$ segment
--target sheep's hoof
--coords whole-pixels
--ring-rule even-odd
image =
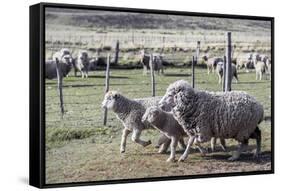
[[[229,157],[228,160],[229,161],[234,161],[238,160],[239,157],[235,156],[231,156],[233,157]]]
[[[121,153],[125,153],[125,149],[120,149],[120,153],[123,154]]]
[[[166,152],[166,150],[162,149],[159,149],[158,153],[161,154],[167,153]]]
[[[148,140],[144,146],[145,147],[153,143],[151,141],[150,139],[149,142]]]
[[[174,158],[169,158],[165,161],[168,162],[175,162],[175,158],[173,157]]]
[[[185,162],[183,161],[187,158],[185,157],[183,157],[181,156],[178,160],[178,162]]]
[[[155,145],[155,148],[160,148],[160,145]]]
[[[253,154],[253,158],[255,159],[259,159],[260,157],[260,152],[258,152],[255,150]]]

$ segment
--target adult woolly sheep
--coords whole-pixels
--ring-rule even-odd
[[[216,72],[219,78],[218,82],[219,84],[221,83],[224,72],[223,69],[223,62],[219,62],[217,65],[216,70]],[[234,76],[236,80],[236,83],[238,83],[238,76],[237,72],[236,65],[232,63],[232,73],[231,78],[232,80]]]
[[[132,100],[126,97],[115,91],[110,91],[104,95],[104,99],[102,103],[103,108],[111,109],[115,113],[117,117],[122,123],[124,127],[122,135],[120,150],[121,154],[125,152],[127,136],[132,132],[132,140],[136,143],[140,144],[144,147],[152,143],[149,141],[145,141],[140,139],[141,132],[145,129],[152,128],[152,126],[147,123],[143,123],[141,120],[143,115],[148,107],[155,105],[160,101],[161,97],[156,97]]]
[[[51,60],[47,60],[45,63],[45,78],[50,79],[58,78],[57,77],[56,62],[58,62],[58,63],[61,68],[61,73],[63,77],[66,77],[70,71],[72,67],[71,58],[69,55],[66,55],[62,57],[60,61],[58,60],[60,59],[56,59],[56,61]]]
[[[176,94],[174,100],[175,106],[173,109],[174,116],[185,131],[191,137],[184,153],[179,160],[182,161],[186,159],[188,155],[190,146],[192,145],[195,138],[200,142],[205,142],[211,139],[211,137],[223,138],[225,139],[232,138],[236,140],[240,143],[237,150],[228,160],[237,160],[240,156],[241,152],[245,149],[248,144],[248,140],[252,138],[256,139],[256,144],[257,148],[254,154],[255,158],[259,156],[261,149],[261,132],[258,127],[258,125],[263,119],[264,110],[262,105],[253,97],[244,92],[237,91],[225,92],[214,92],[200,91],[193,89],[190,85],[188,84],[183,88],[179,88],[175,87]],[[176,85],[179,82],[175,82]]]
[[[169,112],[166,112],[156,106],[152,106],[152,107],[147,108],[145,113],[142,118],[143,123],[147,122],[151,124],[151,125],[169,138],[171,139],[170,150],[170,156],[167,160],[167,162],[172,162],[175,160],[175,156],[176,148],[178,144],[179,141],[183,139],[183,137],[187,136],[183,129],[173,116],[173,114]],[[197,145],[199,149],[202,154],[205,154],[205,152],[200,145]],[[163,144],[159,151],[161,152],[161,149],[167,149],[164,147],[168,145],[167,144]]]
[[[166,93],[164,97],[160,100],[159,105],[161,109],[165,109],[167,108],[171,109],[174,107],[175,107],[174,97],[176,94],[178,89],[182,88],[183,89],[190,85],[185,81],[184,80],[180,80],[178,81],[177,81],[172,84],[170,84],[166,91]],[[220,140],[220,145],[223,151],[226,151],[226,144],[224,139],[222,137]],[[212,138],[211,143],[211,149],[214,153],[215,150],[216,138]],[[171,111],[169,110],[164,110],[167,111]]]

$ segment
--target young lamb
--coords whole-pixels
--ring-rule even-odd
[[[159,105],[161,109],[163,109],[166,111],[171,111],[172,109],[175,105],[174,101],[174,97],[176,94],[177,93],[176,90],[181,88],[185,88],[188,84],[187,82],[183,80],[179,80],[169,86],[167,89],[165,96],[160,100]],[[226,151],[226,143],[224,139],[222,138],[220,138],[220,145],[223,151]],[[215,150],[216,140],[215,136],[211,141],[211,149],[213,153]],[[165,110],[167,108],[169,108],[169,110]]]
[[[256,76],[256,80],[262,80],[262,77],[265,76],[266,70],[266,63],[265,63],[262,61],[257,61],[255,64]]]
[[[174,118],[172,113],[166,112],[162,110],[156,106],[153,106],[148,108],[142,118],[142,122],[144,123],[149,122],[153,127],[157,129],[167,137],[171,139],[171,143],[170,146],[171,150],[170,152],[170,156],[167,160],[167,162],[171,162],[175,161],[175,154],[178,143],[183,137],[187,136],[183,129],[178,122]],[[202,154],[205,154],[205,152],[200,145],[197,145],[199,149]],[[162,148],[166,146],[164,145],[166,144],[162,145]]]
[[[88,78],[88,73],[90,61],[89,56],[87,51],[79,51],[77,58],[75,59],[73,65],[74,63],[74,75],[77,76],[77,72],[78,70],[81,74],[81,77],[84,78],[84,77]]]
[[[140,57],[140,63],[142,64],[143,68],[143,75],[147,75],[148,71],[149,70],[151,66],[150,65],[150,54],[145,53],[145,51],[144,49],[140,51],[139,59]],[[160,74],[160,70],[162,75],[163,74],[164,74],[163,58],[162,57],[160,54],[155,53],[151,55],[153,56],[152,61],[154,65],[153,69],[158,73],[156,74]]]
[[[124,153],[125,151],[127,137],[132,131],[132,140],[136,143],[140,144],[144,147],[151,144],[151,141],[145,141],[140,139],[141,133],[144,129],[152,128],[152,126],[147,123],[144,123],[141,121],[142,117],[146,110],[146,108],[157,104],[162,97],[157,97],[140,99],[132,100],[126,97],[115,91],[110,91],[106,93],[104,99],[102,103],[103,108],[111,109],[115,113],[117,117],[122,123],[124,127],[122,135],[120,150],[121,153]]]
[[[211,58],[210,59],[208,55],[206,55],[202,57],[203,61],[207,66],[207,70],[208,76],[210,72],[214,72],[218,62],[223,62],[223,59],[218,57]]]
[[[218,92],[218,93],[194,90],[186,81],[178,81],[174,83],[176,94],[173,101],[174,101],[173,114],[176,119],[190,137],[187,148],[179,160],[182,161],[186,159],[188,155],[190,147],[196,138],[200,142],[204,142],[208,141],[213,137],[228,139],[229,138],[233,138],[240,143],[237,150],[228,160],[237,160],[242,152],[246,147],[250,138],[256,139],[256,144],[257,148],[254,154],[255,158],[259,156],[261,149],[261,132],[258,127],[258,125],[263,119],[264,110],[262,105],[251,96],[244,92],[235,91],[229,92]],[[178,83],[184,83],[184,86],[177,87]],[[163,96],[167,97],[168,95]]]
[[[221,84],[223,75],[224,74],[223,67],[223,62],[218,62],[217,65],[216,70],[217,76],[218,74],[219,79],[218,83]],[[232,63],[232,74],[231,78],[233,79],[234,76],[236,80],[236,83],[238,83],[238,76],[237,72],[236,65]]]

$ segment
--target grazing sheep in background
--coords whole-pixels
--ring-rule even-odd
[[[47,60],[45,63],[45,78],[50,79],[52,79],[57,78],[56,63],[56,61],[52,60]],[[71,58],[69,55],[64,55],[60,60],[60,61],[57,59],[60,65],[61,69],[61,70],[63,77],[66,77],[70,71],[72,67],[72,63]]]
[[[219,62],[217,65],[216,70],[217,76],[218,74],[219,79],[218,83],[221,84],[222,78],[224,73],[223,68],[223,64],[224,64],[223,62]],[[238,83],[238,76],[237,72],[236,65],[232,63],[232,74],[231,78],[232,80],[234,76],[236,80],[236,83]]]
[[[223,62],[223,59],[218,57],[210,58],[206,55],[202,57],[203,61],[207,66],[207,73],[209,74],[210,72],[214,72],[218,62]]]
[[[145,53],[145,50],[141,50],[140,53],[140,63],[142,64],[143,68],[143,74],[147,76],[148,70],[150,70],[150,54]],[[161,74],[165,73],[164,72],[163,60],[161,55],[159,54],[154,54],[156,53],[152,54],[153,59],[152,61],[154,65],[154,71],[156,71],[159,75],[161,70]]]
[[[266,67],[267,73],[269,76],[269,80],[271,80],[271,61],[272,60],[268,59],[266,61]]]
[[[250,55],[248,55],[245,57],[239,57],[237,58],[237,62],[236,66],[237,70],[239,70],[243,68],[244,68],[246,72],[249,72],[249,69],[254,69],[254,64],[251,53]]]
[[[88,78],[88,73],[89,61],[90,61],[87,51],[80,51],[78,54],[77,59],[75,59],[74,63],[75,75],[75,77],[78,70],[81,74],[81,77],[84,78],[84,77]]]
[[[266,64],[262,61],[257,61],[255,64],[256,76],[256,80],[262,80],[262,77],[265,76],[266,70]]]
[[[98,60],[99,59],[95,57],[90,59],[89,58],[89,62],[88,71],[95,71],[97,68]]]
[[[167,162],[172,162],[175,160],[175,156],[176,148],[180,139],[183,139],[183,137],[187,136],[183,129],[175,119],[172,113],[166,112],[155,106],[153,106],[148,108],[142,118],[142,122],[145,123],[147,122],[157,129],[167,137],[171,139],[170,150],[170,156],[167,160]],[[205,152],[199,144],[198,147],[201,153],[205,154]],[[159,149],[161,149],[166,145],[163,145],[163,147]]]
[[[117,118],[121,121],[124,127],[122,135],[120,150],[121,154],[125,152],[127,136],[132,132],[132,140],[136,143],[140,144],[144,147],[151,144],[151,141],[145,141],[140,139],[141,132],[145,129],[152,128],[152,126],[147,123],[144,123],[141,121],[142,117],[146,110],[146,108],[157,104],[161,98],[160,97],[156,97],[140,99],[132,100],[126,97],[115,91],[110,91],[106,93],[104,99],[102,103],[102,107],[112,110],[116,114]]]
[[[175,118],[190,137],[188,144],[184,153],[179,160],[182,161],[186,159],[188,155],[190,147],[196,139],[200,142],[204,142],[208,141],[213,137],[222,138],[224,139],[233,138],[240,143],[237,150],[228,160],[237,160],[242,152],[248,144],[249,137],[256,139],[256,144],[257,148],[254,154],[255,158],[259,156],[261,149],[261,132],[258,127],[258,125],[263,119],[264,110],[262,105],[251,96],[244,92],[235,91],[227,92],[216,92],[199,91],[194,89],[185,81],[181,80],[169,85],[174,87],[176,94],[174,97],[174,102],[173,113]],[[169,95],[166,95],[162,98],[169,97]]]
[[[60,62],[62,59],[65,55],[69,55],[72,60],[72,58],[71,53],[69,49],[65,48],[62,48],[61,50],[54,53],[52,57],[53,61],[56,61],[56,57]]]
[[[185,88],[189,85],[186,81],[182,80],[179,80],[172,84],[167,88],[165,96],[160,100],[159,105],[161,109],[164,108],[164,109],[168,108],[171,109],[167,111],[169,111],[174,107],[175,107],[174,96],[175,96],[177,92],[176,90],[181,88]],[[220,138],[220,145],[223,151],[226,151],[226,144],[224,139],[222,138]],[[211,149],[214,153],[215,150],[216,138],[212,138],[211,143]]]

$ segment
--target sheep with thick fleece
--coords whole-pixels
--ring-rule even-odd
[[[263,119],[264,110],[262,105],[253,97],[244,92],[239,91],[225,92],[211,92],[195,90],[185,81],[181,80],[182,81],[177,81],[171,86],[174,86],[176,94],[173,101],[175,106],[173,108],[173,114],[176,119],[190,137],[186,150],[179,160],[182,161],[186,159],[190,148],[194,141],[204,142],[208,141],[213,137],[221,138],[225,139],[232,138],[236,140],[240,143],[237,150],[228,160],[237,160],[242,152],[246,147],[250,138],[256,139],[256,144],[257,148],[254,154],[254,156],[258,157],[261,150],[261,132],[258,127],[258,125]]]
[[[177,93],[177,89],[183,88],[182,89],[187,87],[188,85],[188,83],[187,82],[183,80],[179,80],[169,86],[167,89],[165,96],[163,96],[159,103],[160,108],[165,110],[166,111],[171,111],[174,106],[175,108],[174,97]],[[220,138],[220,145],[223,151],[226,151],[226,143],[224,139],[222,138]],[[211,143],[211,149],[213,153],[215,151],[216,139],[217,138],[212,138]],[[166,109],[168,108],[169,110]]]
[[[146,108],[155,105],[160,101],[161,97],[154,97],[150,98],[138,99],[133,100],[126,97],[115,91],[110,91],[106,93],[104,99],[102,103],[103,108],[111,109],[115,113],[117,117],[122,123],[124,127],[122,135],[120,150],[121,153],[124,153],[125,151],[127,137],[131,131],[132,133],[132,140],[136,143],[140,144],[144,147],[151,144],[151,141],[145,141],[140,139],[141,132],[145,129],[152,128],[152,126],[147,123],[144,123],[141,121],[142,117],[146,110]]]
[[[175,159],[175,154],[178,143],[183,137],[187,136],[183,129],[177,121],[176,121],[171,112],[166,112],[156,106],[152,106],[152,107],[147,108],[145,113],[142,118],[142,122],[144,123],[146,122],[150,123],[153,127],[157,129],[167,137],[171,139],[170,149],[170,156],[167,160],[167,162],[173,162]],[[197,146],[202,154],[205,154],[205,152],[200,145],[199,143]],[[165,147],[165,143],[164,145],[163,143],[162,148]]]

